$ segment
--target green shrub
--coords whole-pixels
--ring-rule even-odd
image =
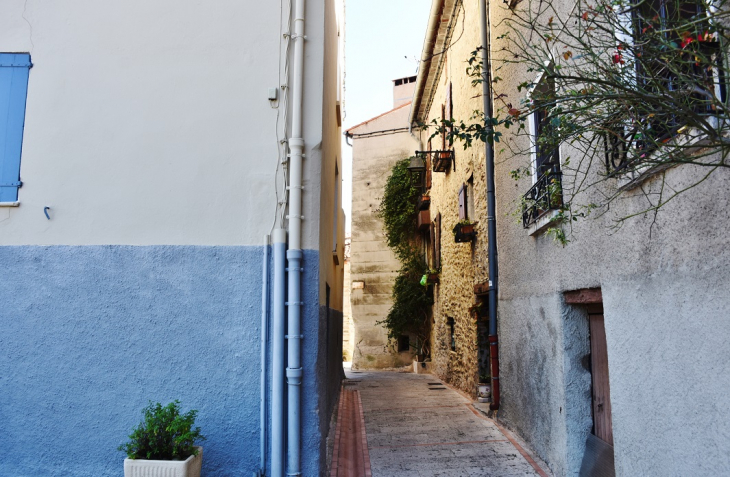
[[[144,419],[129,436],[130,442],[120,445],[117,449],[126,452],[129,459],[166,460],[183,460],[192,455],[197,455],[198,451],[194,446],[195,440],[205,440],[199,427],[192,428],[197,414],[197,410],[192,410],[184,414],[180,413],[180,402],[176,400],[163,407],[160,403],[150,403],[143,411]]]

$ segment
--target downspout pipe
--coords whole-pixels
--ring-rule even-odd
[[[301,389],[303,374],[301,362],[301,344],[303,336],[301,332],[301,313],[304,305],[301,296],[301,283],[303,251],[301,247],[302,207],[302,163],[304,155],[305,143],[303,137],[303,93],[305,22],[305,0],[296,0],[295,4],[292,40],[294,41],[291,98],[291,116],[292,120],[291,137],[288,142],[289,146],[289,213],[288,217],[289,245],[287,252],[288,270],[288,300],[287,304],[288,318],[288,364],[286,370],[288,402],[287,413],[288,430],[287,435],[287,476],[301,476]]]
[[[285,451],[284,420],[285,412],[284,403],[285,389],[284,385],[285,379],[284,373],[285,363],[285,335],[286,265],[285,261],[286,251],[286,229],[275,229],[272,236],[273,244],[273,260],[272,353],[272,361],[271,434],[271,477],[283,477],[284,473]]]
[[[265,234],[264,239],[264,243],[262,273],[262,288],[261,341],[260,346],[261,350],[260,363],[261,361],[260,372],[260,451],[259,476],[266,476],[266,459],[267,425],[266,419],[267,413],[267,371],[268,341],[269,298],[269,258],[270,236]]]
[[[489,333],[488,337],[490,348],[492,402],[489,409],[496,411],[500,407],[499,366],[497,325],[498,273],[495,190],[494,169],[494,147],[489,141],[485,141],[488,231],[489,305]],[[491,123],[493,116],[491,77],[491,66],[489,44],[488,0],[480,0],[481,43],[483,106],[486,120]]]

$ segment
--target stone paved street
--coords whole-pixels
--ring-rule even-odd
[[[372,477],[491,476],[500,477],[546,475],[510,436],[504,432],[492,421],[484,417],[472,407],[472,402],[433,376],[383,371],[373,372],[348,371],[344,389],[360,393]],[[357,475],[357,473],[337,473],[337,469],[333,469],[332,475]]]

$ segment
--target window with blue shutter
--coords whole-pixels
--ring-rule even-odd
[[[0,53],[0,202],[14,202],[18,200],[18,189],[21,185],[20,178],[20,165],[29,71],[31,63],[29,54],[15,53]]]

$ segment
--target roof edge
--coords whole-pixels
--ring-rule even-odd
[[[403,104],[385,112],[360,123],[346,130],[345,133],[349,133],[358,128],[366,124],[382,117],[412,104],[412,102],[408,102]]]

